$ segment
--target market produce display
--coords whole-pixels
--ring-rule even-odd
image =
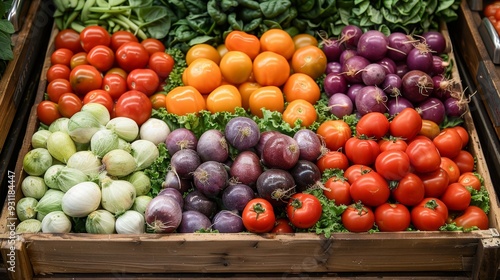
[[[468,100],[450,73],[453,61],[448,58],[446,39],[435,30],[409,34],[394,30],[388,33],[347,23],[336,34],[326,30],[317,34],[270,27],[257,34],[237,29],[224,31],[223,42],[204,41],[188,44],[184,52],[159,39],[98,25],[81,25],[79,30],[64,28],[55,36],[55,48],[48,71],[45,100],[36,106],[40,126],[32,138],[32,149],[24,156],[23,167],[27,175],[22,182],[23,199],[17,204],[18,232],[155,233],[218,232],[282,233],[311,232],[328,236],[336,232],[419,231],[468,231],[488,228],[489,197],[480,174],[475,173],[475,159],[468,150],[469,136],[462,119]],[[115,23],[121,17],[111,17],[111,10],[132,14],[138,11],[120,1],[94,1],[99,7],[66,8],[80,18],[87,13],[101,13]],[[234,5],[258,4],[262,11],[272,2],[234,1]],[[58,9],[55,15],[63,17],[68,10]],[[70,22],[64,18],[65,28],[80,23]]]

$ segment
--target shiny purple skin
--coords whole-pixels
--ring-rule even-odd
[[[426,51],[422,51],[417,48],[414,48],[408,53],[406,63],[408,67],[409,70],[418,70],[422,71],[426,73],[430,73],[433,63],[433,56],[431,52]]]
[[[261,156],[263,148],[268,139],[278,134],[281,133],[275,130],[269,130],[267,131],[262,132],[259,140],[257,144],[254,148],[258,156]]]
[[[238,233],[244,231],[244,227],[241,216],[235,211],[221,210],[216,214],[212,220],[212,228],[219,231],[219,233]]]
[[[331,74],[329,73],[340,74],[342,71],[342,65],[338,62],[334,61],[332,62],[328,62],[327,65],[325,72],[325,74]]]
[[[401,91],[402,79],[396,74],[387,74],[383,82],[380,87],[382,88],[385,93],[389,96],[399,96],[401,95]]]
[[[433,56],[433,62],[431,66],[430,73],[433,75],[440,75],[444,74],[445,71],[447,66],[448,66],[448,63],[443,60],[440,56],[434,55]]]
[[[377,63],[384,67],[386,74],[395,74],[397,69],[397,66],[395,62],[391,59],[387,57],[385,57],[380,60],[375,63]]]
[[[200,164],[193,174],[193,182],[196,188],[202,193],[206,196],[210,198],[214,198],[218,196],[227,186],[228,179],[229,177],[224,164],[216,161],[207,161]]]
[[[243,211],[246,205],[251,199],[255,198],[255,194],[253,189],[248,186],[244,184],[236,183],[238,184],[230,185],[222,192],[222,202],[225,208],[229,210]]]
[[[453,97],[449,97],[442,103],[444,103],[445,111],[446,115],[454,117],[462,117],[465,112],[466,114],[467,108],[467,102],[458,99]]]
[[[318,168],[316,164],[310,161],[303,160],[299,160],[295,166],[290,170],[290,173],[294,179],[296,184],[296,188],[297,192],[302,192],[312,187],[316,187],[321,185],[321,172],[319,168]]]
[[[181,149],[191,149],[195,150],[196,148],[198,139],[193,132],[185,128],[177,128],[169,133],[165,141],[166,146],[168,151],[171,156]]]
[[[200,212],[210,218],[216,213],[217,209],[217,205],[215,201],[207,197],[197,190],[194,190],[186,195],[184,198],[184,211],[191,210],[195,210]]]
[[[280,134],[272,137],[268,140],[264,146],[261,157],[263,163],[266,167],[271,168],[277,168],[285,170],[292,168],[297,162],[299,158],[300,154],[300,150],[297,141],[291,137],[285,134]]]
[[[405,63],[399,63],[397,64],[396,65],[396,74],[402,78],[409,70],[407,64]]]
[[[190,179],[184,179],[177,176],[175,172],[171,170],[169,170],[165,176],[165,180],[162,184],[162,188],[172,188],[177,190],[181,193],[184,193],[189,191],[189,190],[192,186],[192,180]]]
[[[329,97],[337,93],[346,93],[346,92],[348,88],[348,84],[347,80],[345,76],[341,74],[329,73],[331,74],[327,74],[323,82],[323,87],[327,97]]]
[[[434,89],[434,83],[432,79],[429,75],[424,72],[420,70],[411,70],[404,75],[402,79],[402,85],[401,89],[402,95],[412,103],[418,103],[423,101],[427,99],[432,93]]]
[[[380,85],[384,80],[386,75],[386,71],[384,67],[382,65],[375,63],[371,63],[365,67],[361,74],[362,80],[365,85],[373,85],[371,86]]]
[[[345,49],[343,45],[337,40],[330,38],[331,39],[324,40],[322,43],[322,49],[326,57],[328,62],[337,61],[339,60],[340,56],[340,55],[344,50]]]
[[[387,100],[387,96],[383,90],[375,86],[366,86],[360,89],[356,97],[355,104],[357,112],[359,112],[361,116],[371,112],[376,112],[385,113],[387,110],[386,104]]]
[[[351,84],[347,91],[347,95],[351,100],[354,105],[355,101],[356,96],[360,89],[364,87],[364,85],[362,84]]]
[[[260,175],[263,171],[260,161],[260,157],[255,153],[251,151],[243,151],[238,154],[234,160],[230,168],[229,173],[230,177],[235,179],[238,182],[254,188],[257,180]]]
[[[191,210],[182,212],[182,220],[176,232],[183,233],[193,233],[200,230],[206,230],[211,228],[211,222],[209,218],[203,214],[197,211]]]
[[[434,88],[432,94],[435,97],[441,100],[445,100],[451,97],[451,94],[452,82],[441,75],[437,75],[432,77],[433,82],[434,84]]]
[[[348,95],[341,93],[337,93],[329,97],[328,104],[329,109],[330,113],[341,119],[344,116],[352,114],[352,113],[354,109],[354,105],[351,99]]]
[[[173,198],[168,196],[163,195],[161,196],[157,196],[150,201],[147,206],[145,212],[145,219],[148,229],[155,233],[169,233],[173,232],[177,229],[181,222],[182,218],[182,209],[177,201]]]
[[[179,204],[182,209],[184,205],[184,199],[182,195],[177,189],[171,188],[164,188],[157,194],[159,195],[163,195],[171,197],[175,199]]]
[[[228,159],[229,155],[229,151],[228,144],[225,137],[223,133],[218,130],[214,129],[209,129],[201,134],[198,140],[196,150],[200,157],[203,162],[211,160],[219,162],[224,162]]]
[[[247,150],[255,146],[259,141],[260,135],[260,131],[258,126],[256,122],[250,118],[246,117],[235,117],[228,122],[225,127],[224,134],[228,143],[240,151]]]
[[[446,112],[443,101],[433,97],[431,97],[418,104],[415,108],[422,118],[423,119],[432,121],[439,125],[444,121]]]
[[[317,134],[313,131],[309,129],[303,128],[296,132],[293,137],[296,141],[299,147],[300,152],[299,159],[307,160],[312,161],[316,161],[320,156],[322,152],[322,144],[320,139]]]
[[[184,179],[188,179],[192,178],[192,174],[201,163],[201,159],[195,150],[189,149],[181,149],[174,154],[171,158],[170,163],[173,171],[177,173],[179,177]]]
[[[345,49],[341,54],[339,59],[339,63],[342,65],[344,65],[347,60],[348,59],[352,57],[357,55],[357,51],[354,49]]]
[[[446,40],[443,35],[439,32],[437,31],[427,31],[422,34],[422,41],[423,41],[438,55],[444,53],[447,45]]]
[[[340,38],[347,46],[355,48],[357,47],[359,40],[363,32],[359,26],[355,25],[347,25],[342,28],[340,35]]]
[[[414,48],[413,43],[413,39],[407,35],[401,32],[392,32],[388,37],[389,45],[389,49],[386,56],[395,61],[406,61],[407,54]]]
[[[381,32],[377,30],[369,30],[364,33],[360,37],[357,45],[357,49],[358,55],[364,57],[370,61],[374,62],[381,59],[386,56],[388,44],[388,40],[386,36]]]
[[[408,108],[414,108],[413,104],[409,101],[403,97],[398,97],[394,98],[390,98],[387,103],[388,113],[391,117],[402,111],[403,109]]]
[[[268,169],[262,173],[257,182],[257,191],[259,196],[267,200],[275,207],[281,207],[285,206],[289,197],[295,193],[296,193],[294,180],[291,174],[287,171],[280,169]]]
[[[358,55],[356,55],[351,57],[346,60],[342,67],[342,71],[347,81],[348,82],[352,84],[353,83],[362,83],[362,79],[361,74],[362,70],[368,65],[370,64],[370,61],[363,57]]]

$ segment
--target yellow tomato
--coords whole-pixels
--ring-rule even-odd
[[[314,105],[319,99],[321,94],[320,89],[318,85],[309,75],[302,73],[294,73],[288,79],[283,87],[283,91],[286,101],[289,102],[299,99],[305,100]]]
[[[248,55],[240,51],[228,51],[222,58],[219,65],[222,75],[225,81],[231,84],[237,85],[242,83],[248,80],[252,71],[252,61]]]
[[[226,111],[234,113],[236,107],[242,107],[242,102],[240,94],[237,88],[233,85],[221,85],[214,90],[207,96],[206,103],[207,108],[211,113],[222,112]]]
[[[316,121],[317,117],[317,113],[313,105],[309,102],[305,100],[300,99],[296,99],[288,104],[283,114],[283,120],[287,123],[292,127],[294,127],[297,120],[301,120],[301,127],[308,127]]]
[[[284,98],[282,92],[280,88],[275,86],[264,86],[255,90],[250,96],[249,101],[249,105],[251,113],[259,117],[263,117],[262,108],[272,111],[277,111],[281,113],[284,111]]]

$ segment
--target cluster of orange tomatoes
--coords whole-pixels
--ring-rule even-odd
[[[62,30],[57,33],[54,43],[56,48],[50,57],[51,65],[46,74],[47,84],[46,90],[47,98],[38,105],[37,110],[38,117],[42,123],[49,125],[56,119],[62,117],[70,117],[81,109],[83,105],[89,102],[97,102],[106,106],[112,116],[123,116],[133,118],[139,125],[151,117],[152,105],[149,97],[163,89],[164,82],[174,66],[174,59],[165,51],[165,47],[161,41],[151,38],[140,42],[133,33],[126,31],[120,31],[110,34],[103,28],[99,26],[89,26],[79,33],[71,29]]]
[[[182,76],[183,86],[178,87],[169,92],[166,97],[166,108],[168,112],[180,115],[197,112],[201,110],[207,110],[213,113],[223,111],[234,112],[235,108],[240,107],[249,110],[254,115],[262,117],[262,108],[283,113],[283,120],[293,126],[298,118],[302,121],[301,125],[306,127],[313,123],[317,117],[314,105],[320,98],[320,89],[315,80],[325,72],[327,61],[323,52],[318,46],[318,42],[312,35],[300,34],[292,37],[285,31],[278,29],[269,29],[259,38],[253,35],[240,31],[233,31],[228,34],[223,45],[216,47],[206,44],[201,44],[191,47],[186,54],[187,67]]]

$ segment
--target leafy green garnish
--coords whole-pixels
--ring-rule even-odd
[[[13,24],[9,21],[6,18],[7,13],[11,7],[13,1],[0,1],[0,16],[1,14],[0,21],[0,78],[1,78],[6,69],[8,62],[13,59],[13,55],[12,42],[11,35],[15,32]]]
[[[320,219],[314,226],[309,229],[310,232],[314,232],[317,234],[323,234],[326,238],[330,237],[332,233],[339,232],[347,232],[341,221],[341,216],[347,207],[346,205],[341,205],[337,206],[334,201],[327,198],[323,193],[323,189],[310,189],[305,192],[312,194],[317,197],[320,201],[322,206],[323,211]]]

